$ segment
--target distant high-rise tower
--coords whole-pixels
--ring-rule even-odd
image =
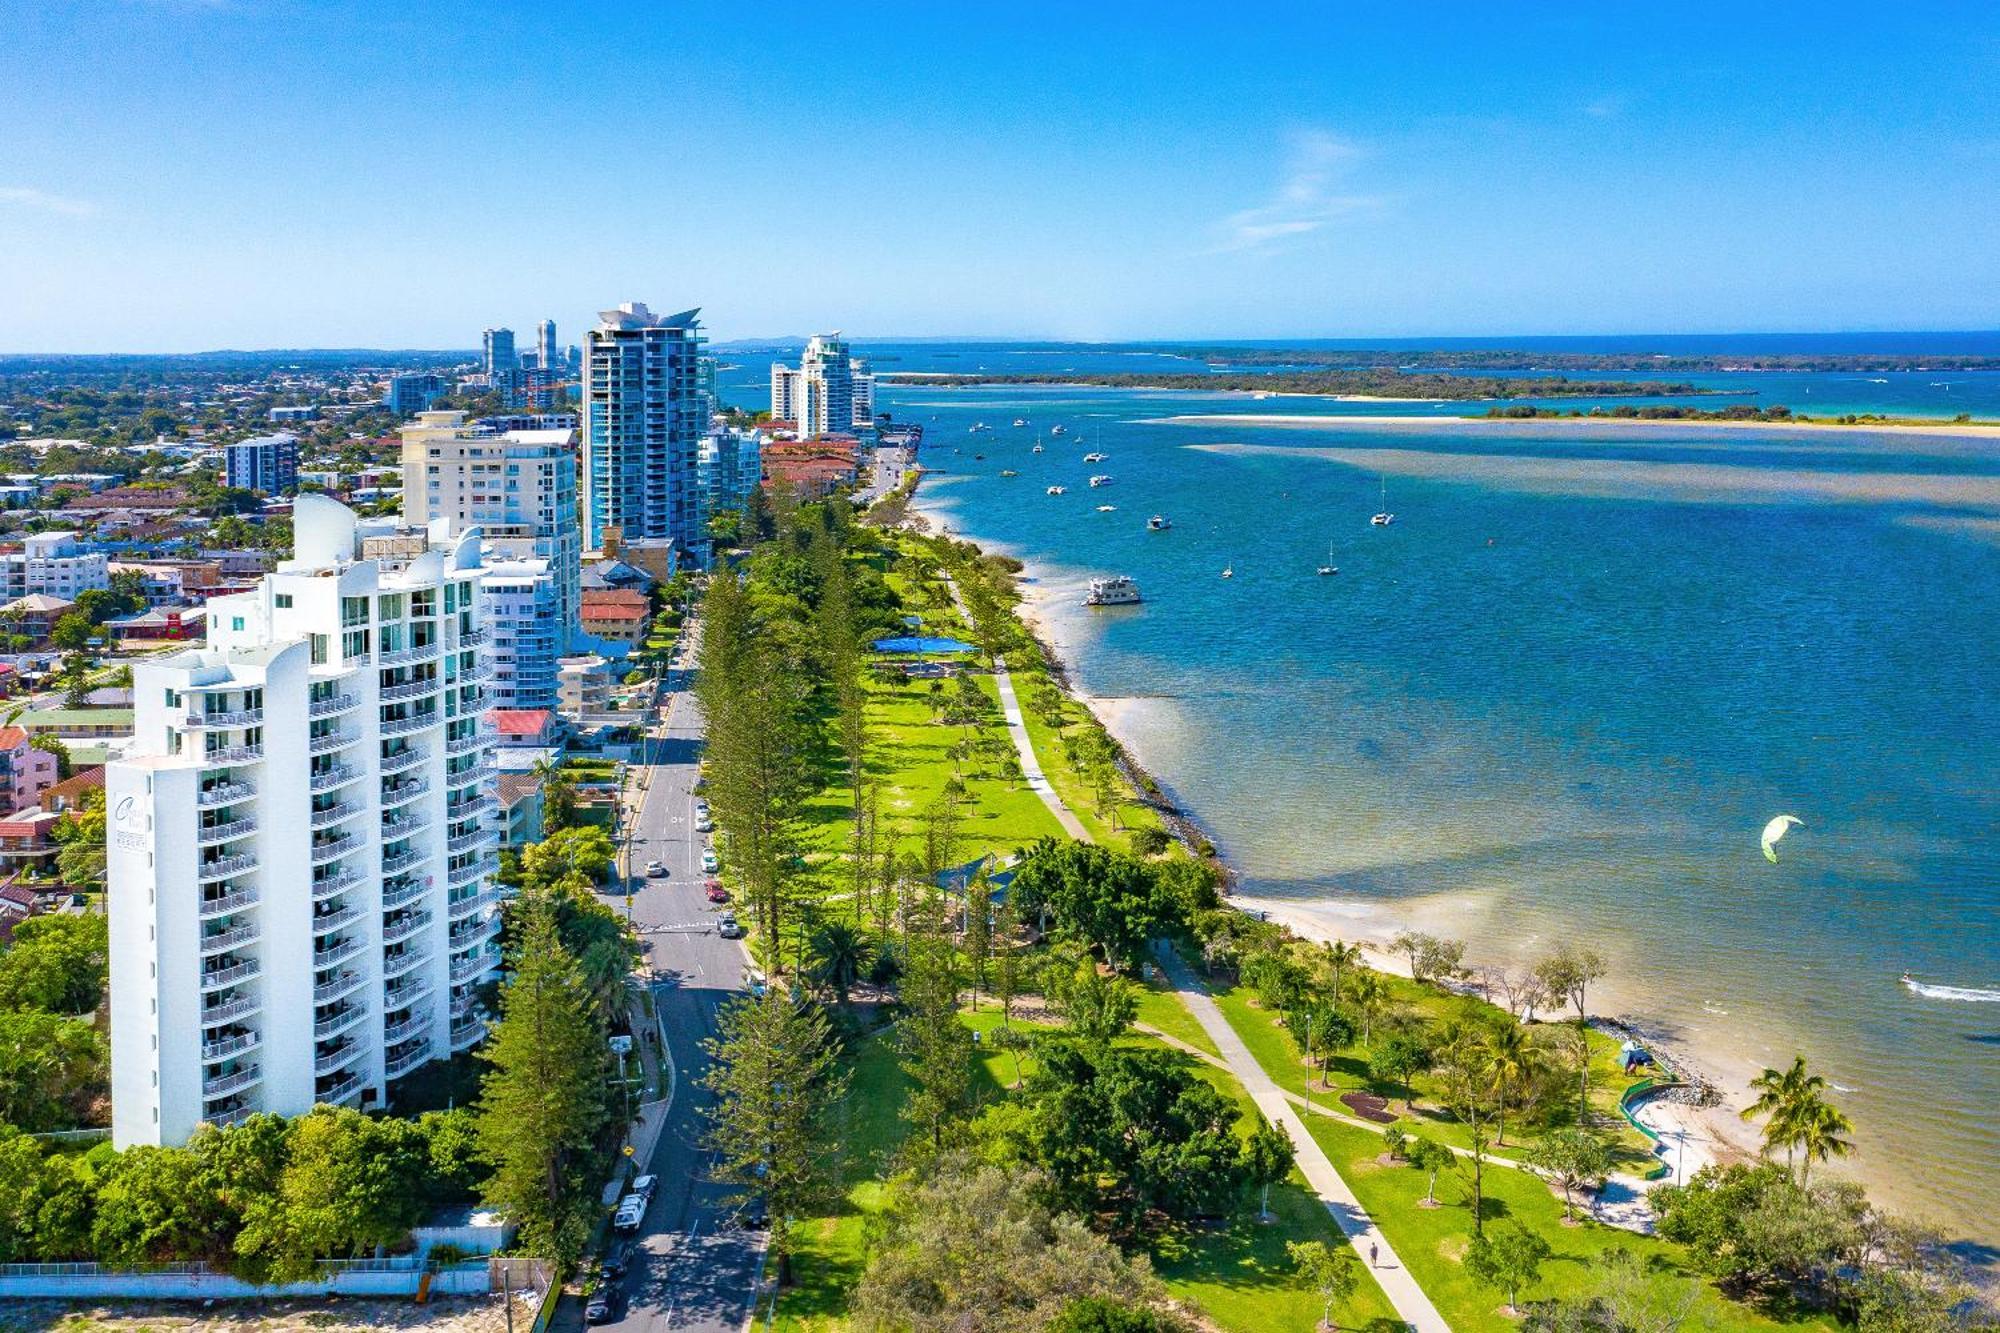
[[[562,360],[557,339],[555,322],[551,319],[545,319],[537,327],[537,350],[539,367],[544,371],[553,372],[561,368]]]
[[[836,332],[810,337],[802,357],[798,386],[795,392],[796,422],[800,435],[806,437],[851,431],[853,423],[853,393],[852,362],[847,343]]]
[[[704,395],[700,392],[698,362],[703,341],[696,309],[660,317],[636,301],[600,313],[600,323],[586,335],[582,391],[584,512],[586,545],[601,550],[606,528],[616,527],[625,541],[674,539],[684,554],[696,552],[706,540],[699,530],[698,453],[707,426]]]
[[[856,357],[850,360],[852,405],[852,425],[857,428],[871,427],[875,424],[873,403],[874,387],[874,377],[864,359]]]
[[[800,370],[782,362],[774,362],[771,368],[771,416],[773,421],[797,423],[798,386],[800,381]]]
[[[483,336],[484,370],[489,377],[498,377],[517,373],[520,368],[513,331],[505,328],[491,328],[484,331]]]

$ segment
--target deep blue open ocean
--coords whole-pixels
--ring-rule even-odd
[[[1732,1085],[1800,1050],[1835,1083],[1857,1124],[1858,1168],[1897,1205],[1992,1241],[2000,1186],[2000,1005],[1903,987],[1904,970],[1929,987],[2000,993],[2000,451],[1986,440],[1871,432],[1553,424],[1354,424],[1354,416],[1449,418],[1467,407],[1078,388],[884,388],[877,405],[927,425],[925,496],[952,528],[1027,559],[1041,619],[1119,734],[1213,834],[1252,899],[1279,900],[1336,929],[1378,935],[1408,921],[1470,941],[1475,962],[1519,962],[1557,939],[1593,941],[1614,963],[1606,1007],[1650,1020]],[[1755,402],[1813,411],[2000,417],[2000,373],[1678,375]],[[880,348],[882,370],[1183,369],[1195,366],[1128,349],[919,344]],[[1966,335],[1901,347],[1881,338],[1744,340],[1720,350],[2000,352],[2000,336]],[[1146,604],[1100,613],[1077,605],[1087,577],[1115,571],[1138,579]],[[770,358],[726,351],[725,396],[759,407]],[[1773,866],[1759,854],[1758,830],[1778,812],[1803,818]],[[1541,340],[1553,350],[1616,350],[1621,339]],[[1309,417],[1287,425],[1217,419],[1243,413]],[[1369,525],[1385,494],[1394,525]]]

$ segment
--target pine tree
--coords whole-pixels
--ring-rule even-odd
[[[943,1148],[946,1131],[966,1109],[970,1100],[970,1032],[958,1018],[959,977],[956,958],[939,919],[935,891],[913,906],[904,973],[899,994],[906,1013],[895,1035],[900,1067],[916,1086],[902,1108],[903,1117],[929,1138],[933,1150]]]

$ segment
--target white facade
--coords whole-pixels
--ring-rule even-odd
[[[795,419],[801,438],[852,431],[854,417],[852,361],[847,344],[837,332],[810,337],[802,357],[795,403],[798,414]]]
[[[284,562],[253,591],[208,602],[208,646],[135,665],[135,743],[106,773],[114,1142],[180,1144],[201,1121],[230,1121],[257,1111],[300,1114],[318,1102],[380,1107],[395,1079],[479,1042],[485,1029],[481,990],[499,965],[493,784],[477,532],[445,544],[308,494],[294,508],[296,559]]]
[[[707,400],[700,387],[699,359],[704,341],[696,309],[659,317],[639,302],[600,312],[600,323],[587,334],[581,392],[585,541],[590,549],[603,549],[605,530],[616,527],[626,540],[675,540],[687,552],[706,546],[699,528],[698,443],[707,430]]]
[[[11,602],[27,595],[42,594],[74,601],[84,591],[109,588],[108,556],[102,552],[87,550],[78,543],[74,531],[53,531],[25,535],[21,552],[0,552],[0,600]]]
[[[858,429],[874,427],[874,375],[868,371],[868,362],[858,357],[850,359],[851,389],[851,424]]]
[[[413,527],[445,521],[454,535],[477,526],[486,542],[488,565],[505,560],[510,570],[504,583],[508,613],[493,622],[496,691],[505,707],[555,707],[554,659],[569,648],[580,620],[581,561],[574,429],[496,431],[466,423],[463,412],[425,412],[402,432],[404,468],[404,518]],[[519,607],[526,562],[540,562],[533,608]]]
[[[773,363],[771,370],[771,420],[798,423],[798,394],[800,371],[796,368],[780,363]]]
[[[700,469],[705,508],[704,519],[741,507],[747,502],[750,492],[761,484],[761,450],[765,435],[760,431],[721,427],[702,441]]]

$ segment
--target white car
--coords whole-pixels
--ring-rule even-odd
[[[666,877],[669,869],[661,862],[653,859],[646,864],[645,873],[648,878]]]
[[[705,813],[699,813],[696,817],[694,827],[698,833],[707,834],[714,831],[714,825],[709,815]]]
[[[713,848],[704,848],[702,855],[702,865],[704,873],[713,874],[719,870],[719,859]]]
[[[648,1201],[641,1195],[628,1195],[621,1202],[613,1220],[613,1227],[620,1231],[629,1232],[638,1230],[642,1224]]]

